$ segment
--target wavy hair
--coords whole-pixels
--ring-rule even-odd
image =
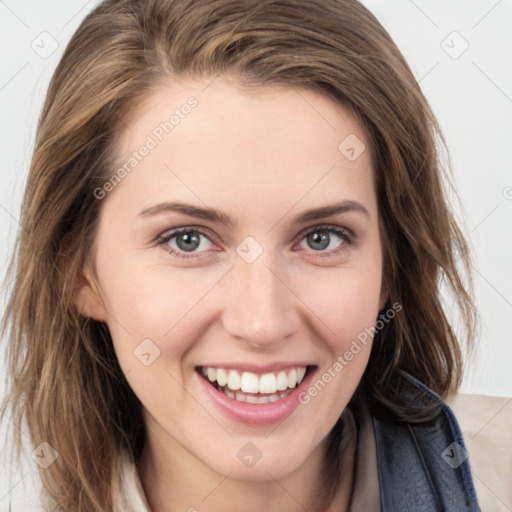
[[[39,474],[54,511],[115,511],[121,451],[126,448],[136,460],[144,444],[145,432],[140,405],[118,365],[107,324],[79,315],[72,298],[79,271],[88,260],[98,224],[101,202],[94,195],[116,168],[116,150],[125,117],[156,88],[172,80],[232,75],[249,88],[276,84],[306,88],[330,98],[358,118],[371,143],[384,254],[384,279],[389,291],[388,305],[399,303],[404,309],[375,336],[372,352],[363,379],[370,399],[390,417],[421,421],[419,413],[401,402],[395,378],[406,371],[446,398],[460,386],[463,367],[460,342],[473,345],[476,320],[468,245],[448,205],[449,165],[444,164],[436,146],[446,148],[439,126],[410,68],[385,29],[366,7],[353,0],[107,0],[95,7],[74,33],[52,77],[38,124],[35,147],[21,209],[21,224],[7,277],[12,285],[1,329],[7,341],[10,389],[1,409],[17,426],[25,419],[33,447],[45,441],[57,450],[59,458]],[[443,305],[441,287],[445,285],[453,294],[463,332],[459,339]],[[17,457],[22,435],[15,430]]]

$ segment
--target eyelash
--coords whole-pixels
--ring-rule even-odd
[[[301,232],[299,236],[301,241],[308,235],[318,232],[325,231],[333,233],[343,240],[341,246],[335,249],[328,251],[321,250],[320,253],[325,252],[327,254],[318,254],[314,257],[328,257],[348,251],[355,242],[355,237],[346,229],[331,225],[319,225]],[[186,227],[177,229],[169,233],[159,236],[157,240],[157,245],[166,245],[169,241],[183,233],[197,233],[205,237],[210,240],[209,236],[199,228]],[[195,258],[197,253],[191,253],[187,256],[186,253],[177,251],[167,246],[163,249],[174,256],[182,258]]]

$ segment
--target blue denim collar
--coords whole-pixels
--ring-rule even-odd
[[[437,394],[411,375],[403,373],[414,392],[404,391],[404,398],[410,397],[412,407],[433,407],[438,409],[434,419],[420,423],[384,419],[372,414],[372,420],[376,443],[377,461],[380,491],[381,512],[424,512],[428,511],[451,512],[476,512],[480,511],[473,482],[468,458],[460,428],[452,411]]]

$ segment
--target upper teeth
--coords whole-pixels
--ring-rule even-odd
[[[306,372],[306,367],[300,367],[281,371],[277,373],[266,373],[259,376],[254,373],[246,371],[240,374],[237,370],[229,369],[206,367],[202,367],[202,373],[212,382],[216,381],[220,387],[226,386],[233,391],[240,390],[246,393],[266,393],[271,394],[291,388],[293,388],[302,381]]]

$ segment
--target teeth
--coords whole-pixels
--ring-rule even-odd
[[[252,372],[245,371],[241,375],[237,370],[220,368],[204,367],[200,370],[207,377],[210,382],[217,382],[220,389],[225,386],[234,392],[240,390],[244,393],[260,393],[270,396],[262,397],[252,397],[250,401],[248,396],[246,401],[253,403],[261,403],[259,402],[253,402],[252,398],[267,398],[271,401],[275,401],[280,398],[279,393],[294,388],[303,381],[306,371],[306,367],[292,368],[286,371],[281,371],[277,373],[267,373],[259,376]],[[246,397],[240,393],[236,393],[236,400],[240,396]],[[231,393],[234,399],[235,394]]]
[[[240,392],[236,394],[235,399],[241,402],[246,402],[247,400],[247,395],[246,395],[241,392]]]
[[[207,375],[209,380],[212,382],[216,381],[217,377],[217,370],[213,368],[208,368],[207,371]]]
[[[283,390],[287,389],[288,385],[288,378],[285,372],[283,371],[282,371],[278,373],[277,378],[277,390]]]
[[[230,370],[228,375],[227,384],[230,389],[234,391],[239,390],[241,387],[241,378],[238,372],[234,370]]]
[[[229,389],[225,389],[224,392],[228,397],[233,399],[235,398],[235,394],[230,391]]]
[[[228,379],[226,371],[223,369],[217,369],[217,379],[216,379],[220,387],[227,385]]]
[[[293,388],[296,386],[297,382],[297,371],[294,369],[293,369],[289,372],[288,377],[288,386],[289,388]]]
[[[273,373],[268,373],[261,376],[259,386],[259,393],[273,393],[277,390],[276,385],[276,378]]]
[[[257,375],[251,372],[243,372],[241,379],[241,390],[246,393],[259,393],[259,383]]]
[[[290,389],[284,392],[263,396],[257,397],[253,395],[247,395],[241,392],[234,394],[226,387],[220,389],[224,394],[230,398],[234,398],[238,401],[256,404],[263,404],[277,401],[283,398],[293,390]]]

